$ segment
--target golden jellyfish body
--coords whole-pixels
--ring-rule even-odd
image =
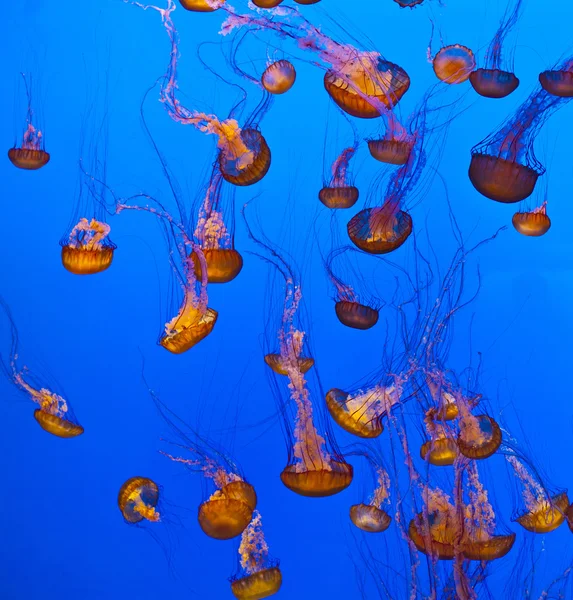
[[[352,505],[350,509],[350,517],[352,522],[355,526],[363,531],[373,533],[377,533],[385,531],[389,526],[391,522],[391,517],[383,510],[376,507],[376,506],[364,504]]]
[[[282,584],[282,575],[279,567],[273,567],[264,569],[242,578],[232,581],[231,588],[233,595],[239,600],[259,600],[276,594],[279,590]]]
[[[137,523],[146,518],[145,514],[146,510],[142,510],[142,506],[148,510],[152,514],[156,514],[154,510],[159,500],[159,489],[156,483],[149,478],[136,476],[129,479],[121,486],[118,496],[118,506],[125,520],[130,523]]]
[[[324,78],[324,86],[327,92],[338,106],[347,113],[358,118],[377,118],[383,113],[375,104],[382,103],[387,109],[395,106],[409,88],[410,78],[402,68],[391,62],[378,58],[376,65],[371,65],[372,74],[363,63],[371,64],[369,59],[362,60],[358,55],[346,73],[339,73],[334,70],[326,71]],[[367,99],[371,97],[371,103]]]
[[[41,409],[36,409],[34,412],[34,417],[40,426],[46,431],[51,434],[61,438],[72,438],[83,434],[84,430],[82,426],[71,421],[45,411]]]
[[[353,475],[353,467],[345,462],[341,462],[330,459],[328,466],[330,468],[297,470],[297,465],[288,465],[281,473],[281,480],[286,487],[297,494],[308,497],[324,497],[336,494],[347,488],[352,481]]]
[[[108,245],[90,249],[83,247],[76,247],[75,246],[62,244],[61,256],[62,264],[66,270],[74,274],[81,275],[86,275],[99,273],[108,269],[112,263],[115,246]]]
[[[243,260],[241,254],[236,250],[232,248],[205,248],[203,252],[205,259],[207,270],[207,279],[208,283],[226,283],[235,279],[242,269],[243,265]],[[194,273],[198,281],[202,279],[201,263],[196,253],[192,252],[190,256],[193,263]]]
[[[337,388],[332,388],[326,395],[326,403],[330,414],[336,423],[346,431],[361,438],[374,438],[379,436],[384,430],[380,416],[376,415],[372,416],[372,411],[369,411],[370,405],[375,401],[374,397],[370,400],[366,394],[361,402],[352,402],[352,399],[348,393]]]
[[[255,490],[250,484],[239,480],[227,484],[213,494],[210,499],[200,504],[198,515],[199,524],[206,535],[215,539],[224,540],[234,538],[241,534],[251,521],[257,502]]]
[[[252,0],[253,3],[256,7],[261,8],[267,9],[274,8],[281,4],[284,0]]]
[[[372,139],[368,141],[369,151],[372,157],[381,162],[394,165],[402,165],[406,164],[411,153],[412,149],[412,142],[407,140],[380,139],[376,140]]]
[[[185,352],[208,336],[212,331],[218,317],[218,313],[213,309],[207,308],[204,314],[199,317],[196,321],[189,325],[181,328],[180,330],[175,329],[169,333],[164,334],[159,341],[160,345],[169,351],[175,354],[180,354]]]
[[[359,195],[359,190],[354,186],[342,186],[338,187],[323,187],[319,192],[319,200],[327,207],[333,209],[343,209],[352,207],[357,202]]]
[[[560,97],[573,97],[573,71],[559,70],[549,70],[539,74],[539,80],[544,90],[552,95]]]
[[[422,446],[420,452],[421,458],[433,465],[438,466],[448,466],[453,465],[458,454],[458,446],[455,440],[448,437],[443,437],[425,442]]]
[[[470,459],[484,459],[493,455],[501,445],[502,439],[501,429],[494,419],[485,414],[471,417],[479,430],[480,431],[474,432],[476,438],[472,439],[472,435],[467,433],[463,428],[458,437],[458,447],[461,454]],[[467,429],[474,429],[472,426]]]
[[[513,73],[497,69],[489,69],[479,68],[472,72],[469,77],[472,86],[476,92],[482,96],[489,98],[504,98],[516,90],[519,85],[519,80]]]
[[[512,224],[517,231],[523,235],[531,237],[538,237],[544,235],[551,228],[551,220],[544,211],[533,211],[531,212],[518,212],[513,215],[512,220]]]
[[[265,139],[259,131],[253,128],[244,128],[240,134],[241,140],[246,148],[252,153],[253,157],[249,165],[239,169],[237,165],[238,161],[235,157],[230,157],[224,149],[219,152],[218,158],[219,168],[224,179],[230,183],[239,186],[247,186],[255,184],[263,178],[269,170],[271,162],[271,156],[270,149]]]
[[[287,376],[288,374],[288,370],[284,360],[279,353],[272,353],[265,355],[264,359],[266,364],[276,373],[280,375]],[[314,359],[309,357],[299,356],[297,359],[298,369],[303,374],[310,370],[310,369],[314,364]]]
[[[440,528],[439,533],[435,533],[430,530],[425,536],[419,525],[424,522],[424,517],[423,513],[419,513],[415,519],[411,519],[408,530],[408,535],[418,550],[427,555],[432,556],[440,560],[450,560],[454,558],[454,547],[455,531],[453,525],[450,527],[447,526]],[[428,516],[433,519],[433,514]]]
[[[264,88],[269,92],[277,95],[282,94],[290,90],[294,84],[296,79],[296,71],[291,62],[281,59],[268,66],[261,76],[261,82]]]
[[[13,147],[8,152],[8,156],[13,165],[21,169],[28,170],[38,170],[47,164],[50,159],[50,154],[45,151],[40,149],[22,148]]]
[[[462,545],[464,558],[469,560],[484,561],[489,561],[498,559],[503,557],[510,551],[514,544],[516,535],[513,533],[508,535],[496,535],[486,540],[482,540],[467,541]]]
[[[394,210],[390,207],[385,206],[374,208],[366,208],[359,212],[348,222],[347,229],[351,241],[360,249],[371,254],[384,254],[394,251],[404,243],[411,233],[412,229],[412,219],[407,212],[400,210]]]
[[[453,420],[457,418],[459,414],[459,410],[457,404],[452,401],[446,401],[438,408],[431,408],[426,411],[426,417],[433,421],[449,421]]]
[[[569,504],[567,493],[563,492],[553,497],[549,500],[545,498],[537,502],[535,507],[519,516],[516,520],[520,525],[528,531],[535,533],[543,534],[548,533],[556,529],[565,521]]]
[[[218,9],[224,4],[225,0],[179,0],[182,7],[187,10],[195,12],[212,12]]]
[[[441,81],[450,84],[457,84],[465,82],[470,76],[476,65],[473,52],[468,48],[458,44],[443,47],[436,55],[433,60],[433,68],[436,75]]]
[[[366,330],[371,328],[378,322],[379,316],[379,311],[366,305],[361,304],[357,302],[345,301],[338,301],[335,305],[335,311],[338,318],[341,323],[348,327],[361,330]]]
[[[469,177],[476,190],[488,198],[503,203],[516,203],[530,196],[533,191],[539,175],[535,170],[527,166],[496,156],[480,153],[473,153],[469,169]]]

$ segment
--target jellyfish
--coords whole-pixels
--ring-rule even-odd
[[[83,216],[77,224],[73,226],[68,236],[64,237],[60,243],[62,247],[61,256],[62,263],[65,269],[74,274],[81,275],[95,274],[107,270],[111,264],[116,246],[109,238],[111,227],[106,223],[93,218],[89,220]]]
[[[376,487],[371,497],[367,503],[362,503],[350,506],[350,519],[355,526],[363,531],[371,533],[380,533],[387,530],[391,522],[391,517],[381,506],[390,504],[390,479],[388,473],[381,464],[371,464],[376,477]]]
[[[337,317],[342,324],[353,329],[364,330],[370,329],[378,322],[381,303],[377,300],[367,297],[366,294],[360,293],[351,285],[343,280],[342,276],[334,273],[333,264],[334,260],[348,255],[353,249],[347,246],[333,249],[323,262],[327,276],[335,291],[335,310]],[[358,279],[358,272],[352,269],[352,276]]]
[[[400,7],[401,8],[413,8],[418,5],[422,3],[424,0],[394,0]]]
[[[45,151],[43,132],[35,126],[35,114],[32,107],[31,82],[22,73],[27,99],[26,127],[24,131],[21,146],[14,145],[8,152],[8,157],[14,166],[26,170],[38,170],[47,164],[50,159],[50,154]]]
[[[282,584],[282,574],[277,562],[269,558],[269,549],[263,532],[261,515],[256,509],[253,514],[253,518],[242,534],[239,548],[240,566],[240,574],[231,580],[231,591],[238,600],[259,600],[277,594]]]
[[[212,12],[216,10],[221,7],[225,0],[179,0],[182,7],[187,10],[195,12]]]
[[[225,210],[222,197],[222,189],[223,179],[221,173],[215,169],[203,201],[199,210],[195,232],[195,238],[204,255],[207,271],[207,283],[226,283],[235,279],[242,269],[243,259],[241,255],[234,247],[234,236],[230,224],[234,225],[234,199],[233,195],[226,204],[229,204],[228,219],[224,215]],[[191,253],[190,257],[193,263],[195,276],[199,281],[201,277],[201,263],[196,253]]]
[[[440,49],[434,57],[432,62],[434,71],[438,79],[448,84],[459,84],[467,81],[471,73],[475,68],[475,59],[472,50],[462,45],[456,44],[446,46]]]
[[[281,4],[284,0],[252,0],[253,4],[258,8],[260,8],[269,9],[274,8]]]
[[[156,508],[159,501],[160,493],[158,485],[152,480],[148,478],[139,476],[135,476],[130,478],[124,482],[120,489],[118,496],[118,506],[126,522],[131,524],[135,524],[145,520],[152,522],[156,522],[160,521],[160,515]]]
[[[512,224],[517,231],[523,235],[530,237],[538,237],[544,235],[551,228],[551,221],[547,213],[547,202],[545,201],[538,207],[530,211],[520,212],[516,212],[512,218]]]
[[[506,455],[506,459],[512,468],[523,489],[522,496],[526,509],[516,518],[516,522],[529,532],[544,534],[553,531],[565,522],[569,501],[566,491],[551,496],[534,476],[523,460],[513,453]]]
[[[281,59],[268,65],[261,77],[261,81],[264,88],[270,93],[278,95],[283,94],[290,90],[294,84],[296,79],[296,72],[295,68],[291,62],[285,59]]]
[[[431,464],[437,466],[449,466],[453,465],[458,455],[458,446],[456,440],[445,424],[437,422],[430,418],[426,418],[425,423],[430,440],[425,442],[420,449],[420,454],[422,458]]]
[[[327,207],[333,209],[344,209],[352,207],[357,201],[359,196],[359,192],[358,188],[352,185],[348,171],[349,163],[356,151],[357,145],[344,149],[337,158],[332,166],[332,176],[329,182],[323,186],[318,195],[320,201]]]
[[[513,52],[508,59],[506,68],[502,70],[502,54],[503,46],[506,37],[515,26],[519,18],[523,0],[509,0],[508,5],[496,33],[486,51],[485,67],[474,70],[469,76],[470,82],[475,91],[482,96],[490,98],[504,98],[516,90],[519,84],[519,80],[513,72]],[[511,2],[515,2],[512,9]]]
[[[4,299],[0,298],[0,304],[9,322],[11,341],[11,345],[8,357],[1,356],[1,367],[8,380],[39,406],[34,412],[34,417],[42,429],[56,437],[65,438],[74,438],[84,433],[84,428],[79,424],[67,399],[52,389],[47,388],[42,382],[42,377],[32,373],[26,365],[19,369],[17,363],[19,356],[19,341],[18,332],[10,310]]]
[[[562,98],[569,98],[573,97],[573,59],[566,59],[563,63],[556,65],[553,69],[542,72],[539,76],[539,80],[542,87],[546,92],[554,96]]]
[[[488,198],[503,203],[515,203],[531,196],[538,178],[546,170],[536,158],[533,149],[533,144],[536,136],[545,122],[567,99],[550,95],[543,89],[534,92],[505,123],[500,130],[491,134],[483,141],[472,149],[472,155],[469,170],[469,178],[476,190]]]

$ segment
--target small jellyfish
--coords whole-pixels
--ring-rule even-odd
[[[195,12],[212,12],[220,8],[225,2],[225,0],[179,0],[182,7],[187,10]]]
[[[261,8],[267,9],[274,8],[281,4],[284,0],[252,0],[253,3],[256,7]]]
[[[357,201],[359,196],[359,189],[350,183],[349,164],[357,149],[357,143],[354,146],[344,149],[332,165],[332,176],[329,182],[319,192],[318,196],[320,201],[327,207],[333,209],[344,209],[352,207]]]
[[[269,92],[276,95],[283,94],[290,90],[294,84],[296,79],[296,71],[292,63],[287,60],[281,59],[270,64],[263,73],[261,77],[261,81],[264,88]]]
[[[2,370],[8,378],[18,389],[22,391],[35,403],[39,406],[34,412],[34,417],[42,429],[55,436],[62,438],[74,438],[84,433],[84,428],[79,424],[69,403],[63,396],[45,386],[40,382],[41,378],[34,374],[26,367],[18,368],[17,361],[19,356],[18,349],[18,333],[10,309],[1,297],[0,304],[5,313],[9,323],[11,339],[10,354],[8,358],[2,357]]]
[[[573,59],[568,59],[553,69],[542,72],[539,76],[539,80],[541,85],[545,91],[554,96],[564,98],[569,98],[573,97]]]
[[[484,414],[475,416],[465,409],[460,411],[460,432],[458,438],[458,445],[460,453],[468,458],[475,459],[484,459],[493,455],[498,449],[501,444],[502,438],[501,429],[494,419]]]
[[[258,600],[272,596],[278,592],[282,584],[282,575],[278,564],[269,558],[269,549],[263,532],[261,515],[258,511],[254,511],[252,520],[242,534],[239,548],[240,566],[240,574],[231,580],[231,589],[234,596],[239,600]]]
[[[442,47],[433,58],[433,68],[436,75],[441,81],[450,84],[459,84],[464,82],[469,78],[471,73],[475,68],[475,59],[472,51],[468,48],[458,44]]]
[[[118,506],[126,522],[133,524],[138,523],[145,519],[146,521],[156,522],[160,520],[160,515],[156,509],[159,499],[160,494],[158,485],[149,478],[136,476],[129,479],[121,486],[118,496]]]
[[[430,439],[421,446],[420,453],[421,457],[429,463],[436,466],[449,466],[453,465],[458,455],[458,446],[456,441],[448,430],[443,425],[434,423],[428,420],[426,423]]]
[[[82,275],[94,274],[104,271],[110,267],[116,246],[109,238],[110,226],[103,222],[93,219],[89,220],[82,217],[72,229],[69,235],[63,238],[60,243],[61,247],[61,258],[64,268],[73,274]]]
[[[512,224],[517,231],[523,235],[531,237],[538,237],[544,235],[551,228],[551,221],[547,213],[547,202],[543,202],[542,205],[530,211],[524,212],[516,212],[512,218]]]
[[[411,216],[405,211],[401,210],[395,202],[386,202],[383,206],[363,209],[348,222],[347,230],[351,240],[359,249],[372,254],[385,254],[400,248],[411,234],[413,225]]]
[[[24,132],[21,146],[14,145],[8,152],[8,157],[14,166],[26,170],[38,170],[47,164],[50,159],[50,154],[45,151],[43,132],[34,125],[34,113],[32,108],[31,85],[24,74],[22,74],[26,91],[27,99],[26,127]]]
[[[389,504],[390,494],[390,479],[387,472],[382,465],[373,465],[373,469],[375,473],[377,485],[371,498],[368,503],[362,503],[351,506],[350,511],[350,519],[355,526],[363,531],[371,533],[381,533],[388,529],[391,522],[391,517],[382,507],[383,504]]]
[[[506,59],[507,67],[502,70],[502,51],[506,36],[515,26],[519,18],[523,0],[517,0],[511,9],[511,4],[513,0],[509,0],[507,8],[494,37],[487,49],[484,68],[478,68],[470,74],[470,83],[477,93],[487,98],[502,98],[507,96],[517,89],[520,81],[513,72],[513,53]]]

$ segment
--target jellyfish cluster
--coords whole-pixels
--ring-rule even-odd
[[[107,170],[108,97],[101,115],[90,109],[82,122],[77,191],[59,249],[69,297],[102,294],[123,282],[111,278],[117,264],[125,261],[115,229],[143,219],[152,223],[159,238],[151,240],[156,271],[169,279],[169,293],[162,293],[159,337],[139,349],[145,401],[158,415],[157,450],[166,467],[165,477],[129,469],[118,483],[116,516],[134,538],[147,534],[171,555],[177,524],[192,513],[191,535],[217,540],[216,557],[193,556],[190,580],[201,575],[202,561],[234,557],[237,567],[221,597],[256,600],[271,596],[306,599],[304,579],[270,551],[285,514],[313,503],[330,507],[329,527],[348,548],[347,568],[357,570],[356,598],[452,600],[573,598],[572,561],[540,582],[535,565],[545,551],[545,536],[563,526],[573,531],[573,499],[544,473],[551,456],[531,455],[527,432],[518,428],[483,382],[487,355],[474,348],[462,321],[488,283],[478,271],[478,258],[507,235],[503,213],[480,240],[457,219],[461,204],[468,203],[502,211],[502,205],[522,203],[510,219],[517,234],[538,238],[551,232],[547,193],[537,183],[547,172],[533,150],[550,117],[573,99],[573,58],[564,53],[531,81],[515,70],[520,21],[534,0],[502,0],[494,19],[488,12],[488,41],[470,48],[472,40],[454,40],[442,17],[449,9],[441,0],[383,0],[398,19],[422,17],[431,39],[425,55],[416,57],[431,82],[424,87],[396,55],[388,59],[363,36],[344,30],[329,12],[326,0],[157,0],[157,4],[118,0],[113,10],[144,20],[157,30],[164,71],[148,73],[150,87],[141,89],[140,124],[162,178],[162,191],[135,182],[128,191]],[[234,324],[246,356],[255,346],[260,374],[255,388],[213,427],[202,417],[192,418],[192,402],[177,408],[171,394],[158,393],[148,367],[154,341],[168,361],[208,360],[229,334],[230,306],[244,306],[237,283],[249,276],[266,284],[263,314],[252,296]],[[44,432],[69,441],[63,452],[93,434],[103,446],[106,433],[77,399],[72,400],[20,342],[18,311],[6,280],[0,293],[3,342],[0,363],[5,380],[34,405],[34,419]],[[18,174],[21,198],[30,180],[50,171],[59,158],[45,149],[66,147],[41,111],[32,74],[17,74],[26,108],[6,164]],[[442,162],[450,128],[469,110],[491,132],[481,141],[466,130],[465,198],[450,199]],[[306,84],[305,105],[309,124],[325,120],[325,141],[307,136],[297,148],[288,148],[288,122],[274,132],[267,122]],[[184,192],[162,144],[175,132],[211,140],[212,155],[201,156],[190,142],[181,161],[202,183]],[[328,347],[339,356],[369,355],[362,372],[339,370],[322,388],[322,357],[313,337],[316,322],[328,321]],[[240,429],[260,455],[284,447],[286,459],[269,473],[239,466],[242,448],[233,443]],[[309,148],[323,144],[323,165],[311,164],[316,180],[303,182],[305,194],[289,191]],[[172,502],[169,471],[201,483],[202,496]],[[289,198],[279,233],[266,225],[260,211]],[[232,400],[245,393],[225,365],[218,365],[217,376]],[[210,89],[198,85],[185,53],[195,51],[204,71],[214,77]],[[210,384],[196,364],[181,386],[181,395]],[[447,227],[435,233],[423,216],[440,203],[447,215]],[[248,401],[261,419],[243,430],[239,426],[242,403]],[[329,309],[318,316],[311,313],[317,278]],[[504,122],[495,124],[484,107],[493,103],[507,108]],[[78,323],[73,343],[89,344],[89,328]],[[206,39],[186,39],[188,21],[203,29]],[[312,565],[313,539],[295,543]],[[140,323],[123,323],[116,335],[131,337]],[[291,216],[301,206],[310,207],[306,222]],[[229,104],[224,114],[214,107],[216,94]],[[148,125],[153,110],[163,126],[160,132]],[[319,582],[337,575],[318,570],[311,575]],[[93,382],[99,389],[105,374],[94,369]],[[428,191],[441,180],[441,199]],[[282,183],[266,188],[269,172]],[[41,309],[44,290],[37,291],[37,311]],[[268,541],[262,525],[273,524]],[[365,166],[376,173],[365,182]],[[24,413],[18,429],[29,427]],[[461,362],[458,347],[470,357]],[[273,498],[276,483],[284,493]]]

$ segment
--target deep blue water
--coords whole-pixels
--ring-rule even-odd
[[[114,0],[58,3],[24,0],[3,7],[0,113],[0,141],[6,151],[22,134],[26,105],[19,72],[34,74],[34,103],[52,160],[43,170],[28,173],[0,160],[2,193],[1,294],[11,309],[19,331],[22,363],[50,374],[62,386],[86,432],[75,440],[61,440],[44,433],[32,419],[33,403],[3,378],[1,385],[2,404],[0,534],[0,596],[7,599],[159,597],[230,598],[228,578],[237,571],[237,543],[211,540],[202,533],[194,515],[205,494],[200,479],[158,453],[169,434],[141,378],[144,361],[146,380],[176,414],[217,441],[239,464],[257,490],[267,541],[283,572],[282,598],[360,598],[358,580],[367,576],[360,549],[367,541],[384,562],[406,554],[398,532],[374,541],[351,529],[347,507],[363,499],[370,477],[357,460],[355,483],[340,495],[318,500],[295,496],[278,478],[287,458],[279,420],[259,425],[277,412],[262,356],[266,340],[272,343],[276,327],[267,328],[269,298],[280,303],[282,291],[253,251],[238,210],[248,200],[264,233],[291,256],[302,272],[307,327],[323,388],[349,387],[378,367],[393,313],[382,309],[380,323],[368,332],[346,329],[337,321],[317,247],[329,250],[329,216],[316,197],[335,154],[352,141],[352,131],[323,90],[321,70],[300,61],[295,87],[277,100],[260,125],[274,156],[270,172],[256,187],[236,190],[236,247],[244,252],[245,268],[234,282],[209,289],[209,304],[220,312],[213,334],[183,356],[173,356],[155,343],[167,314],[170,271],[161,230],[148,214],[127,212],[109,220],[117,250],[112,267],[103,274],[76,278],[61,267],[59,245],[78,197],[80,139],[93,148],[105,87],[109,86],[109,150],[106,163],[108,185],[121,196],[144,191],[167,199],[169,193],[156,155],[141,127],[142,96],[166,70],[170,45],[158,14]],[[536,142],[536,154],[547,169],[527,207],[547,199],[553,228],[540,239],[522,237],[510,226],[514,207],[497,204],[479,195],[466,177],[471,148],[511,115],[537,84],[537,74],[555,63],[571,46],[570,30],[562,24],[573,16],[569,2],[528,0],[510,43],[516,43],[515,70],[522,84],[509,98],[493,101],[476,96],[467,82],[450,90],[464,110],[452,121],[433,182],[412,209],[416,235],[432,240],[437,263],[444,267],[455,250],[444,189],[463,234],[474,244],[507,224],[508,228],[469,260],[467,285],[475,289],[479,264],[481,293],[456,321],[450,364],[461,371],[481,352],[484,368],[481,386],[490,406],[557,488],[566,489],[573,475],[569,459],[573,410],[570,402],[572,273],[570,223],[572,106],[564,106],[544,127]],[[470,3],[451,0],[445,8],[430,0],[410,12],[389,0],[362,2],[323,0],[319,5],[298,7],[311,22],[342,38],[341,28],[407,70],[413,83],[400,105],[407,116],[436,77],[426,58],[432,15],[447,42],[465,44],[482,57],[506,4],[503,0]],[[234,91],[203,67],[196,54],[199,42],[209,41],[201,56],[223,77],[228,69],[221,57],[220,14],[196,14],[177,9],[173,17],[180,34],[179,92],[187,105],[226,117],[235,99]],[[143,106],[147,124],[191,207],[205,183],[216,151],[214,139],[170,121],[154,89]],[[544,539],[519,531],[514,555],[490,566],[492,598],[506,598],[505,583],[514,577],[520,583],[536,560],[536,596],[571,563],[571,534],[565,525]],[[135,529],[124,522],[115,502],[120,485],[132,475],[146,475],[161,484],[165,500],[165,523]],[[508,471],[500,459],[488,473],[511,530]],[[365,192],[379,169],[362,144],[353,164],[356,185]],[[265,44],[256,39],[248,49],[254,73],[266,64]],[[355,121],[362,138],[376,132],[378,124]],[[414,250],[408,242],[393,258],[406,263]],[[364,598],[379,597],[373,583],[367,581]],[[381,577],[393,582],[392,569],[380,566]],[[2,353],[9,347],[8,331],[2,328]],[[336,429],[340,445],[351,443],[350,437]],[[279,40],[276,44],[288,55],[293,46]],[[376,293],[388,301],[388,290],[380,285]]]

